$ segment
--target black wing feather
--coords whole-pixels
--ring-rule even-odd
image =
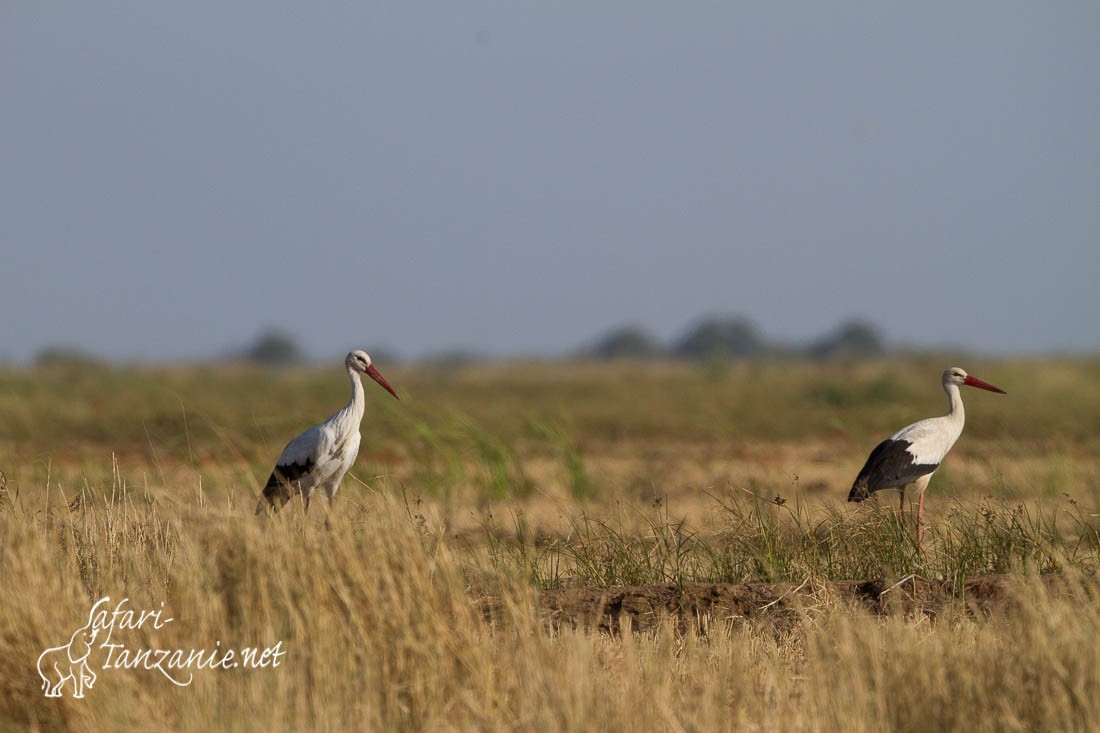
[[[908,452],[911,442],[904,440],[885,439],[871,453],[852,486],[848,498],[849,502],[859,502],[868,498],[870,494],[883,489],[901,487],[913,482],[919,477],[934,472],[939,464],[920,464],[915,462],[912,454]]]
[[[299,480],[313,469],[315,462],[311,459],[307,459],[303,462],[277,465],[270,476],[264,488],[255,513],[260,514],[270,508],[278,509],[287,503],[291,497],[291,488],[296,487]]]

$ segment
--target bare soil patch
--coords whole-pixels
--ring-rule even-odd
[[[777,630],[793,626],[808,610],[841,604],[876,615],[917,614],[933,617],[951,608],[976,616],[987,616],[1006,610],[1032,585],[1055,591],[1069,584],[1063,576],[1051,574],[1035,577],[1012,575],[990,575],[972,578],[961,583],[915,577],[900,579],[851,580],[821,583],[731,584],[690,583],[604,588],[571,588],[540,592],[537,608],[552,627],[586,628],[616,634],[628,628],[638,631],[651,630],[669,618],[682,628],[704,630],[714,623],[747,622],[776,626]],[[503,620],[502,601],[493,596],[480,599],[486,619],[497,623]],[[1088,583],[1093,599],[1100,588],[1095,579]]]

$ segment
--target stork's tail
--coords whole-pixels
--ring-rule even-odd
[[[848,502],[862,502],[870,497],[871,493],[867,486],[857,481],[851,488],[848,498]]]
[[[277,511],[291,499],[289,484],[273,472],[269,478],[262,492],[255,511],[257,515],[266,513],[270,511]]]

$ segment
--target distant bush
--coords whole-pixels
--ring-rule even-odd
[[[50,346],[44,348],[37,353],[34,359],[35,366],[48,368],[57,367],[97,367],[104,366],[103,360],[77,347],[65,346]]]
[[[609,360],[623,358],[649,358],[660,354],[663,350],[660,344],[647,332],[638,325],[628,325],[613,329],[597,341],[594,345],[583,352],[584,356],[602,360]]]
[[[821,360],[854,359],[875,357],[884,353],[885,349],[882,337],[873,325],[865,321],[853,320],[843,324],[833,332],[810,345],[807,351],[810,357]]]
[[[279,329],[268,329],[259,335],[255,341],[245,349],[242,355],[245,360],[259,364],[270,366],[283,366],[303,362],[303,353],[292,337]]]
[[[686,359],[699,360],[716,357],[750,357],[758,355],[764,351],[766,344],[754,325],[748,319],[741,317],[712,317],[701,320],[691,327],[673,346],[673,351],[676,355]]]

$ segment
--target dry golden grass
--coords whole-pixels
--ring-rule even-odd
[[[444,375],[424,370],[385,369],[406,400],[370,402],[362,458],[340,494],[333,532],[293,508],[266,522],[250,515],[258,486],[286,438],[335,409],[345,397],[339,369],[280,374],[203,370],[0,373],[0,456],[0,562],[6,587],[0,605],[0,728],[15,730],[1088,730],[1100,716],[1100,609],[1093,579],[1100,556],[1100,476],[1095,462],[1100,396],[1096,361],[963,364],[1011,392],[1005,399],[970,399],[968,431],[931,487],[929,551],[920,557],[889,511],[843,505],[846,484],[876,440],[905,422],[943,411],[934,366],[915,360],[893,364],[736,366],[721,373],[673,365],[487,367]],[[646,582],[806,580],[816,587],[781,624],[762,618],[668,619],[643,632],[609,634],[549,622],[538,606],[538,590],[581,583],[617,583],[630,576]],[[44,649],[64,643],[103,595],[143,610],[164,607],[169,625],[114,632],[128,647],[168,649],[267,647],[282,642],[278,668],[196,671],[191,685],[177,688],[156,670],[103,669],[84,699],[44,699],[34,664]],[[946,578],[993,571],[1015,573],[1010,602],[978,615],[961,603],[926,612],[875,614],[830,592],[822,581],[875,573]],[[1066,584],[1037,583],[1035,572],[1065,574]],[[485,617],[485,593],[497,599],[499,614]],[[302,395],[289,409],[278,392]]]
[[[1100,713],[1100,610],[1087,585],[1051,594],[1021,575],[1018,606],[985,619],[950,610],[936,618],[898,615],[881,618],[822,594],[786,627],[716,618],[702,635],[665,623],[652,632],[611,637],[590,630],[547,627],[539,618],[528,585],[506,582],[503,623],[488,625],[466,583],[465,554],[440,537],[427,535],[392,497],[375,496],[361,520],[324,533],[287,516],[265,525],[222,508],[185,501],[162,508],[129,502],[4,517],[3,542],[7,586],[0,614],[0,670],[6,682],[0,695],[0,724],[9,729],[136,730],[777,730],[1086,730]],[[118,631],[115,638],[134,648],[241,647],[281,643],[286,655],[277,669],[198,670],[190,687],[175,687],[156,671],[106,669],[84,699],[44,700],[33,664],[41,650],[58,644],[88,616],[90,598],[128,598],[134,608],[156,609],[162,600],[172,621],[161,632]]]

